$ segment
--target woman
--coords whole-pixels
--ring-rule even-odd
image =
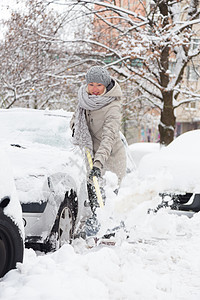
[[[100,177],[108,170],[117,174],[119,185],[126,172],[126,156],[124,147],[119,134],[121,119],[121,106],[120,99],[122,95],[121,89],[117,82],[112,78],[110,76],[107,70],[99,66],[94,66],[89,69],[86,75],[86,85],[81,86],[78,92],[78,106],[71,122],[73,129],[73,143],[80,146],[82,149],[87,148],[89,149],[93,158],[93,168],[89,175],[90,180],[94,176]]]
[[[94,235],[99,229],[99,225],[96,217],[95,210],[98,205],[94,188],[92,184],[93,175],[99,178],[107,171],[110,171],[116,174],[118,178],[118,183],[119,185],[126,172],[126,155],[124,146],[121,140],[119,132],[121,121],[121,105],[120,101],[122,94],[120,87],[116,81],[112,78],[110,76],[107,70],[99,66],[94,66],[89,69],[86,75],[86,85],[81,86],[78,92],[78,105],[76,111],[73,116],[71,122],[73,141],[74,144],[79,146],[83,150],[89,149],[93,159],[93,168],[88,173],[88,192],[90,204],[93,216],[86,221],[85,226],[85,231],[86,235]],[[89,171],[89,166],[86,167]]]

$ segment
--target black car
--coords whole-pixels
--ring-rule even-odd
[[[1,164],[0,173],[0,278],[4,276],[8,271],[15,268],[17,263],[23,261],[24,245],[24,236],[22,214],[21,207],[17,195],[13,177],[12,176],[12,171],[9,165],[9,162],[5,154],[1,150],[0,157]]]

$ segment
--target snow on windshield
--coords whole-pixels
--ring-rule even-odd
[[[67,148],[71,147],[70,140],[66,137],[71,135],[70,134],[69,122],[71,118],[71,113],[64,112],[63,110],[57,111],[42,111],[26,109],[14,109],[10,110],[0,110],[0,128],[1,126],[0,138],[3,139],[12,144],[19,144],[23,147],[27,143],[36,143],[62,148]]]

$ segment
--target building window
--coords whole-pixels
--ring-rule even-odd
[[[186,109],[189,110],[196,110],[197,108],[197,102],[195,101],[191,102],[190,102],[186,104]]]
[[[174,61],[169,61],[169,69],[172,74],[175,74],[176,64]]]
[[[198,81],[199,79],[199,68],[198,66],[190,65],[191,66],[187,66],[187,79],[190,81]]]
[[[200,43],[200,39],[199,39],[195,38],[197,39],[192,39],[191,43],[192,49],[193,50],[197,49],[198,48]]]
[[[143,66],[143,64],[142,59],[136,58],[135,59],[131,59],[131,65],[132,67],[136,67],[139,68]]]

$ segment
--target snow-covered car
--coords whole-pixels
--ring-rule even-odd
[[[12,164],[15,182],[19,198],[22,208],[25,231],[25,246],[47,251],[55,249],[65,242],[70,240],[73,236],[75,228],[81,217],[84,219],[84,212],[87,216],[87,208],[84,207],[84,203],[87,199],[86,183],[85,178],[85,166],[83,158],[78,150],[74,150],[70,141],[71,135],[69,124],[71,117],[71,113],[60,111],[46,111],[27,109],[13,109],[9,110],[0,110],[0,139],[1,147],[4,147]]]
[[[16,267],[16,262],[23,262],[24,242],[24,228],[22,218],[22,212],[18,197],[17,198],[16,188],[14,183],[14,179],[12,175],[12,170],[10,165],[9,160],[5,153],[1,149],[0,154],[0,212],[0,278],[6,274],[10,270]]]
[[[46,110],[20,109],[0,110],[0,144],[4,146],[13,165],[15,183],[22,208],[25,231],[25,245],[32,248],[47,251],[56,249],[65,242],[69,242],[80,229],[86,218],[90,215],[91,211],[87,205],[88,201],[85,160],[79,149],[74,147],[71,142],[71,130],[69,125],[72,113],[66,112],[62,110],[52,111]],[[128,159],[128,172],[133,169],[131,159]],[[129,150],[125,143],[126,150]]]
[[[200,211],[200,178],[199,174],[200,166],[199,152],[200,146],[200,130],[195,130],[184,133],[175,139],[175,140],[166,147],[161,147],[159,151],[144,156],[141,160],[138,168],[138,172],[141,179],[148,179],[152,182],[162,198],[162,205],[167,206],[168,202],[172,204],[168,205],[173,209],[184,211],[191,211],[195,212]]]
[[[160,148],[160,144],[158,143],[142,142],[138,142],[140,143],[134,143],[130,145],[129,144],[129,148],[133,161],[135,162],[136,166],[138,166],[140,161],[143,157],[144,155],[156,152],[157,150],[158,152]]]

